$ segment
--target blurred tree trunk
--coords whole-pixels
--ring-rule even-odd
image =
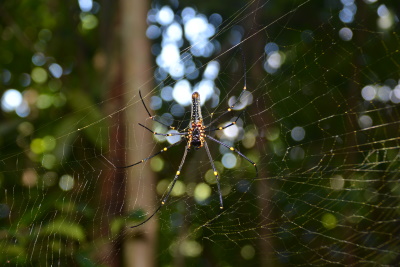
[[[259,98],[258,94],[263,94],[264,92],[254,93],[255,88],[262,88],[265,86],[258,84],[259,80],[266,75],[262,67],[263,62],[260,60],[260,56],[264,51],[264,47],[267,42],[264,34],[257,33],[260,29],[260,25],[264,25],[260,21],[263,15],[260,6],[262,3],[255,1],[250,8],[254,16],[249,16],[245,22],[247,35],[243,38],[254,35],[249,41],[242,44],[247,61],[252,63],[256,61],[256,64],[247,66],[249,76],[257,79],[248,79],[247,89],[254,94],[254,103],[250,110],[250,114],[256,114],[272,104],[267,102],[267,98]],[[271,194],[270,185],[267,178],[269,173],[267,166],[269,162],[262,162],[267,160],[265,156],[268,152],[265,143],[265,129],[261,129],[259,133],[260,136],[256,142],[256,146],[260,155],[260,162],[258,162],[259,170],[259,180],[255,181],[257,189],[258,199],[257,203],[260,211],[260,225],[270,225],[275,220],[272,218]],[[274,263],[276,260],[271,237],[273,232],[267,227],[261,227],[258,231],[261,237],[257,245],[259,260],[261,266],[275,266]],[[273,120],[268,113],[262,117],[256,116],[254,121],[258,128],[264,125],[269,125]]]
[[[118,42],[115,42],[117,35],[115,30],[119,25],[115,23],[115,17],[117,9],[117,4],[111,0],[102,0],[100,4],[103,10],[100,14],[100,48],[94,58],[94,66],[102,78],[100,90],[103,94],[103,99],[112,99],[111,101],[107,101],[103,108],[105,114],[111,114],[125,105],[121,96],[123,92],[121,85],[123,82],[119,58],[119,49],[116,49]],[[110,234],[110,226],[115,217],[122,216],[121,212],[121,208],[124,204],[124,196],[119,193],[125,186],[125,174],[122,172],[116,172],[111,168],[101,174],[102,179],[101,190],[99,197],[103,211],[100,215],[101,224],[99,225],[100,231],[94,235],[99,235],[106,241]],[[121,266],[122,258],[121,246],[123,238],[119,237],[111,242],[104,242],[103,246],[98,247],[94,256],[97,262],[105,266],[116,267]],[[110,150],[114,152],[110,159],[114,158],[119,160],[112,162],[122,162],[125,158],[125,151],[120,147],[125,137],[125,133],[116,127],[111,127],[110,134],[112,137],[109,144]],[[110,125],[121,123],[123,117],[123,113],[118,113],[109,120]],[[86,78],[86,75],[81,76]]]
[[[143,0],[121,0],[120,5],[121,41],[121,62],[124,84],[123,83],[124,90],[125,106],[134,103],[131,107],[127,108],[125,115],[125,122],[127,131],[126,146],[132,148],[126,150],[127,156],[127,164],[138,161],[152,153],[151,148],[140,144],[147,144],[152,142],[152,134],[141,134],[139,138],[134,136],[135,132],[133,129],[137,129],[134,125],[148,117],[141,103],[138,94],[140,88],[144,96],[152,89],[151,55],[150,50],[150,43],[145,34],[147,27],[146,17],[150,6],[149,1]],[[137,228],[127,228],[123,248],[124,262],[126,266],[155,266],[155,260],[157,219],[152,219],[147,223]],[[152,212],[156,204],[154,196],[151,193],[155,183],[155,179],[154,174],[148,166],[144,168],[138,166],[126,170],[127,177],[125,198],[126,208],[126,212],[129,213],[134,209],[143,209],[148,213]]]

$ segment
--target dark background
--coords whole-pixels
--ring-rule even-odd
[[[21,266],[136,266],[248,266],[396,264],[399,260],[399,132],[399,107],[394,96],[399,80],[399,3],[395,1],[355,1],[356,11],[353,21],[347,23],[340,20],[340,12],[350,1],[238,1],[138,1],[98,1],[89,12],[83,12],[77,1],[24,1],[0,2],[0,59],[1,97],[9,88],[20,91],[30,111],[25,117],[3,108],[0,114],[0,265]],[[196,67],[201,73],[210,60],[217,59],[222,66],[216,84],[220,92],[220,103],[213,109],[208,101],[203,109],[205,121],[210,121],[210,113],[225,111],[230,96],[241,93],[244,75],[254,100],[241,118],[243,131],[256,141],[247,147],[236,139],[234,146],[258,163],[259,176],[254,180],[255,170],[242,158],[234,169],[221,169],[222,186],[232,190],[224,198],[225,211],[221,213],[214,183],[208,203],[197,203],[192,193],[170,198],[170,202],[156,217],[143,227],[131,229],[156,208],[161,198],[154,187],[162,180],[171,181],[183,154],[183,145],[161,155],[162,169],[147,164],[120,171],[114,167],[135,162],[162,149],[167,143],[157,143],[148,132],[136,125],[139,121],[153,128],[138,96],[138,89],[142,90],[146,103],[151,103],[151,96],[159,96],[162,88],[177,82],[170,77],[161,80],[153,79],[157,67],[152,48],[161,42],[161,37],[151,40],[145,38],[147,10],[168,5],[178,16],[184,7],[190,6],[206,16],[217,13],[224,19],[215,36],[221,48],[209,57],[196,57]],[[180,179],[189,191],[190,185],[201,183],[210,166],[205,152],[190,152]],[[267,73],[263,67],[267,57],[263,46],[274,41],[285,56],[285,61],[275,74]],[[386,29],[380,28],[378,10],[383,4],[387,8],[392,25]],[[378,95],[370,102],[363,99],[361,92],[367,84],[375,87]],[[290,136],[295,125],[305,129],[305,138],[299,143]],[[339,30],[344,27],[351,29],[354,37],[348,42],[340,38]],[[49,68],[55,62],[63,68],[63,75],[57,78]],[[174,102],[163,102],[162,107],[152,114],[168,113]],[[241,31],[240,50],[232,40],[232,31]],[[215,161],[221,161],[221,153],[216,145],[210,148]],[[63,190],[60,184],[71,179],[75,182],[71,190]],[[365,114],[374,122],[368,128],[359,121]],[[175,127],[188,124],[187,117],[176,118]],[[39,69],[41,76],[45,72],[45,80],[41,82],[32,78]],[[390,88],[392,100],[385,99],[383,87]],[[34,56],[43,55],[43,64],[35,61]],[[180,48],[183,53],[189,44],[187,39]],[[222,118],[221,123],[230,121],[234,115]],[[279,132],[278,138],[271,138],[274,132]],[[246,63],[243,71],[242,53]]]

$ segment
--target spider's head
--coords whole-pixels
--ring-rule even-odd
[[[200,94],[198,92],[194,92],[192,95],[192,99],[199,99],[200,98]]]

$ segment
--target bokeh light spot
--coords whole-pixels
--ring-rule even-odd
[[[210,197],[211,193],[211,187],[205,183],[200,183],[196,185],[194,192],[194,197],[197,202],[202,202],[206,200],[206,199]]]
[[[214,60],[215,61],[211,61],[208,63],[203,75],[205,79],[213,80],[217,78],[220,68],[220,63]]]
[[[242,141],[243,146],[248,149],[254,147],[256,140],[256,131],[250,131],[246,132]]]
[[[216,184],[216,179],[214,174],[214,170],[212,169],[210,169],[206,172],[205,177],[205,181],[209,184]]]
[[[47,169],[53,169],[55,165],[57,160],[55,156],[52,154],[44,154],[42,160],[42,166]]]
[[[29,86],[31,82],[31,78],[29,74],[25,73],[22,73],[19,77],[19,81],[21,85],[21,86],[25,87]]]
[[[166,87],[164,87],[161,91],[161,96],[163,100],[168,101],[172,101],[173,99],[173,94],[172,96],[173,88],[169,86]]]
[[[388,86],[382,86],[378,88],[377,93],[378,98],[383,102],[388,102],[390,100],[390,96],[391,90]]]
[[[81,16],[82,28],[86,30],[91,30],[97,27],[98,23],[98,20],[96,16],[92,14],[88,14],[82,13]]]
[[[279,48],[277,44],[272,42],[268,43],[267,43],[264,48],[266,54],[269,55],[275,52],[279,51]]]
[[[279,128],[273,127],[272,127],[268,129],[267,128],[266,135],[267,140],[272,141],[274,141],[278,139],[280,134],[280,132]]]
[[[248,260],[250,260],[254,258],[255,254],[255,250],[253,246],[249,245],[246,245],[242,247],[240,253],[243,258],[243,259]]]
[[[61,177],[59,181],[59,186],[63,191],[67,191],[71,190],[74,186],[75,180],[74,182],[74,178],[70,175],[66,174],[62,176]]]
[[[352,30],[346,27],[344,27],[339,30],[339,36],[342,40],[346,41],[350,41],[352,39],[353,35],[353,34]]]
[[[178,142],[180,139],[181,141],[181,136],[179,135],[173,135],[175,136],[170,136],[166,137],[167,141],[171,144]],[[168,133],[178,133],[178,131],[174,130],[170,130],[166,133],[170,134]]]
[[[164,166],[164,161],[161,157],[157,156],[153,158],[150,161],[150,165],[153,171],[158,172],[162,170]]]
[[[40,138],[37,138],[33,139],[30,145],[31,151],[35,153],[36,154],[40,154],[44,152],[45,148],[43,142],[44,141]]]
[[[179,251],[180,251],[182,255],[189,257],[198,257],[202,251],[203,249],[201,245],[197,242],[193,240],[185,240],[180,244]]]
[[[233,125],[223,130],[224,135],[230,139],[232,140],[236,138],[238,136],[239,132],[239,127],[237,125]],[[226,125],[229,123],[224,124]]]
[[[43,66],[46,62],[46,58],[43,53],[39,52],[35,53],[32,57],[32,63],[37,66]]]
[[[174,14],[172,10],[169,6],[163,6],[159,11],[156,16],[157,22],[158,22],[162,25],[166,25],[170,24],[173,20],[174,18]]]
[[[182,117],[185,113],[185,108],[178,104],[174,104],[171,108],[171,114],[176,117]]]
[[[159,181],[156,187],[156,190],[159,195],[163,195],[163,193],[167,190],[168,186],[170,183],[171,182],[167,179],[164,179]]]
[[[173,91],[173,97],[177,103],[181,104],[179,105],[187,106],[191,104],[191,96],[192,92],[191,91],[191,87],[190,83],[186,80],[179,80],[175,85]]]
[[[235,167],[237,162],[237,160],[236,156],[232,153],[227,153],[225,154],[224,154],[221,161],[224,166],[229,169],[231,169]]]
[[[337,225],[337,219],[333,214],[329,213],[325,213],[322,217],[322,222],[323,226],[327,229],[332,229],[336,227]]]
[[[36,67],[32,70],[31,74],[32,80],[37,83],[40,84],[42,84],[46,82],[48,77],[46,70],[40,67]]]
[[[7,112],[12,111],[13,111],[19,106],[20,106],[23,100],[22,95],[18,90],[14,89],[9,89],[4,92],[4,93],[1,100],[1,106],[3,110]]]
[[[171,195],[174,196],[179,196],[183,195],[186,191],[186,187],[184,183],[181,181],[177,180],[174,187],[171,192]]]
[[[362,96],[366,101],[370,101],[374,99],[376,95],[376,90],[373,86],[369,85],[363,88],[361,92]]]
[[[53,63],[49,66],[49,70],[52,75],[56,78],[60,78],[62,75],[63,71],[62,67],[58,64],[57,63]]]
[[[50,41],[52,37],[52,32],[48,29],[41,29],[38,35],[39,39],[46,42]]]
[[[79,5],[81,10],[84,12],[88,12],[92,9],[93,5],[93,1],[91,0],[78,0]]]
[[[267,60],[269,66],[275,69],[277,69],[281,66],[282,62],[282,58],[280,53],[278,52],[274,52],[270,54]]]
[[[181,25],[175,22],[174,22],[166,28],[164,37],[166,42],[179,42],[182,38],[182,34],[183,34]]]
[[[23,185],[28,187],[32,187],[36,185],[38,180],[37,173],[34,169],[27,169],[23,172],[22,177],[22,183]]]
[[[151,25],[147,28],[146,32],[146,36],[150,39],[155,39],[159,37],[161,33],[161,32],[160,28],[155,25]]]
[[[359,117],[358,121],[359,125],[362,129],[370,127],[373,125],[373,121],[371,117],[367,115],[363,115]]]
[[[40,94],[37,99],[36,106],[40,109],[46,109],[50,107],[52,105],[53,101],[53,97],[49,96],[51,95],[44,94]]]
[[[150,102],[150,108],[153,110],[157,110],[161,108],[162,106],[162,101],[160,97],[156,96],[152,96]]]
[[[339,175],[335,175],[331,178],[330,179],[330,185],[333,190],[340,190],[344,188],[345,181],[343,177],[344,176]]]
[[[52,151],[56,146],[56,139],[52,136],[45,136],[42,140],[42,144],[45,151]]]
[[[291,132],[291,137],[294,139],[292,140],[298,141],[302,141],[305,137],[305,131],[303,127],[302,127],[297,126],[293,128]]]

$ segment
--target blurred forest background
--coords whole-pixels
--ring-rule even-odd
[[[396,265],[400,260],[399,109],[400,97],[400,40],[399,27],[400,5],[397,0],[287,0],[252,1],[236,0],[215,1],[159,0],[76,0],[72,1],[17,0],[0,2],[0,266],[275,266],[298,265]],[[253,166],[224,147],[209,143],[221,180],[225,209],[220,211],[215,179],[205,150],[190,152],[169,201],[151,221],[137,228],[129,228],[146,219],[158,206],[176,172],[182,157],[184,145],[174,147],[141,165],[122,170],[115,167],[128,165],[154,154],[177,140],[153,135],[137,124],[142,123],[154,131],[168,133],[168,128],[149,119],[138,95],[140,89],[151,113],[165,123],[183,129],[188,124],[191,92],[199,91],[204,102],[203,114],[207,123],[234,104],[246,80],[248,89],[233,112],[222,117],[215,126],[225,126],[245,110],[235,126],[215,133],[216,138],[235,147],[257,163],[259,171],[257,178]]]

